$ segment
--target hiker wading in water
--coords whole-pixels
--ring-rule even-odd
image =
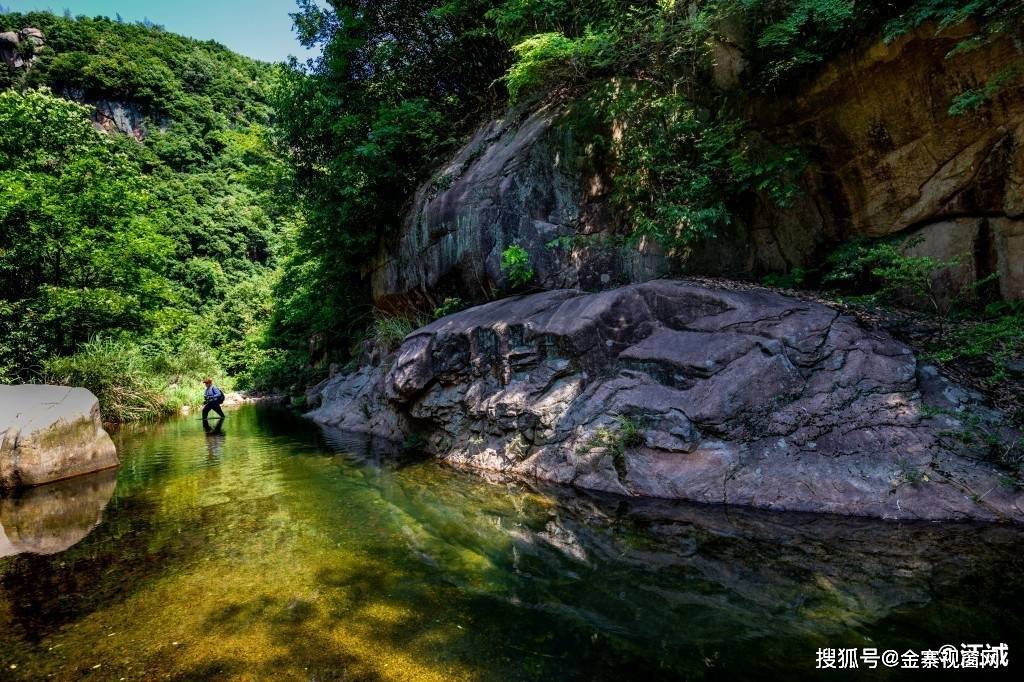
[[[220,419],[224,419],[224,414],[220,406],[225,400],[225,394],[217,387],[213,383],[212,377],[202,380],[206,387],[204,394],[204,402],[202,410],[202,419],[206,421],[211,410],[217,414]]]

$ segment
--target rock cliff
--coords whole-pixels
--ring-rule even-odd
[[[310,417],[321,423],[398,440],[415,434],[429,451],[450,464],[521,474],[580,487],[623,494],[890,518],[971,518],[1024,520],[1024,497],[995,464],[985,463],[988,445],[965,438],[967,414],[987,425],[988,436],[1013,438],[1000,430],[998,417],[977,404],[977,397],[945,381],[932,368],[920,366],[910,349],[882,333],[869,331],[828,307],[755,288],[727,289],[691,282],[662,280],[590,294],[565,289],[497,301],[441,319],[409,335],[389,362],[328,380],[317,391],[323,404]]]
[[[882,42],[833,62],[810,85],[779,107],[765,101],[755,105],[757,124],[775,139],[801,143],[811,156],[802,199],[789,211],[758,209],[751,215],[747,257],[759,268],[779,270],[811,263],[820,246],[853,236],[880,237],[898,233],[922,238],[917,251],[942,258],[962,257],[961,275],[972,281],[996,273],[1004,298],[1024,299],[1024,83],[1009,88],[977,112],[956,116],[949,113],[951,102],[967,88],[979,88],[1021,59],[1020,48],[1008,37],[974,50],[948,56],[971,28],[938,30],[929,25],[890,44]]]
[[[106,132],[118,132],[132,136],[141,141],[147,136],[150,123],[148,116],[137,103],[123,100],[89,96],[81,87],[63,87],[59,90],[63,96],[93,108],[92,117],[95,127]],[[24,72],[31,68],[37,58],[37,52],[46,46],[46,38],[43,32],[37,28],[28,27],[17,31],[0,32],[0,59],[11,71]],[[166,129],[167,120],[160,120],[155,123],[162,130]]]
[[[812,80],[792,91],[748,102],[750,120],[773,143],[800,145],[810,157],[798,200],[785,210],[757,197],[739,209],[729,232],[707,242],[684,262],[665,259],[654,245],[642,244],[639,250],[602,249],[586,245],[555,249],[546,246],[559,236],[612,234],[620,226],[607,201],[609,178],[566,117],[566,105],[549,104],[533,109],[515,109],[483,125],[447,166],[419,190],[396,238],[383,246],[373,271],[373,299],[382,308],[430,307],[450,295],[481,302],[507,286],[500,268],[500,252],[513,243],[527,249],[541,288],[606,288],[676,272],[753,277],[817,264],[823,252],[851,236],[921,235],[917,251],[942,258],[962,257],[954,279],[967,283],[995,274],[1004,298],[1024,298],[1024,83],[1009,87],[980,111],[955,117],[947,112],[955,97],[969,87],[979,88],[1021,59],[1020,49],[1009,37],[947,57],[964,35],[927,26],[890,44],[879,42],[833,61]],[[721,87],[736,86],[743,63],[742,40],[720,47]]]
[[[119,462],[114,444],[102,426],[98,402],[91,392],[83,388],[41,385],[2,385],[0,389],[0,489],[43,484],[117,466]]]

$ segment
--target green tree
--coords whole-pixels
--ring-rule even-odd
[[[272,331],[277,343],[301,353],[314,333],[341,340],[342,349],[369,323],[367,266],[378,246],[398,225],[401,211],[412,192],[477,119],[480,113],[501,101],[503,93],[493,85],[507,63],[507,53],[489,31],[481,30],[489,3],[478,0],[386,0],[334,0],[329,10],[303,0],[295,17],[300,36],[307,45],[322,45],[324,55],[311,66],[292,65],[279,101],[279,125],[294,166],[298,189],[305,203],[306,220],[295,237],[291,256],[276,294],[281,301]]]
[[[0,237],[0,289],[9,314],[3,325],[10,329],[24,321],[35,330],[31,348],[4,347],[0,361],[7,374],[28,369],[43,357],[70,352],[91,336],[110,330],[144,330],[149,313],[174,300],[175,290],[162,271],[171,251],[171,242],[161,234],[163,225],[144,177],[120,144],[93,129],[86,109],[44,91],[0,92]]]

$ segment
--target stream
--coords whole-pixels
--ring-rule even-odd
[[[247,406],[229,413],[220,430],[208,433],[194,416],[114,433],[122,463],[119,469],[30,490],[0,503],[0,680],[117,680],[443,680],[804,679],[837,679],[836,671],[815,671],[817,648],[937,649],[947,643],[1008,643],[1011,668],[1024,637],[1022,529],[1000,525],[895,523],[805,514],[787,514],[595,495],[453,470],[428,461],[389,458],[357,435],[326,432],[285,410]],[[892,679],[910,671],[879,669],[874,678]]]

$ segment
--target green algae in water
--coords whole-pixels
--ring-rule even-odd
[[[351,435],[325,433],[287,413],[248,407],[229,414],[220,432],[205,433],[199,421],[183,419],[117,434],[123,464],[116,474],[86,477],[0,501],[0,626],[0,678],[20,680],[221,679],[327,680],[770,679],[813,675],[817,647],[935,648],[949,642],[1008,642],[1012,659],[1024,628],[1020,614],[1021,530],[1006,526],[904,524],[602,497],[461,473],[427,462],[396,464]]]

